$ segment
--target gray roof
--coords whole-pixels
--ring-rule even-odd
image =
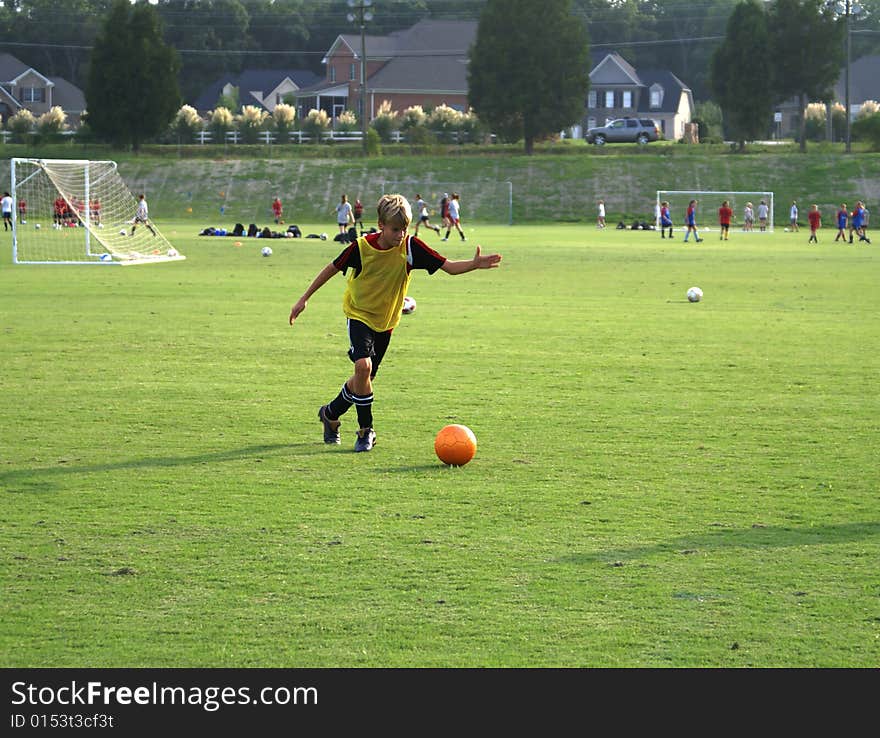
[[[300,69],[247,69],[237,74],[227,74],[215,81],[201,93],[192,106],[200,111],[206,111],[214,108],[226,83],[239,88],[240,100],[241,105],[255,105],[261,107],[266,107],[249,92],[257,90],[262,92],[264,96],[276,88],[287,77],[300,88],[312,86],[319,80],[318,76],[310,70]]]
[[[467,74],[469,51],[476,37],[477,23],[473,21],[424,20],[399,35],[396,54],[378,71],[370,77],[369,87],[371,91],[400,91],[445,92],[465,95],[468,89]]]
[[[384,65],[369,77],[369,90],[377,92],[397,92],[410,91],[467,94],[467,63],[470,49],[476,37],[477,21],[422,20],[410,28],[383,36],[366,36],[365,41],[367,58],[373,60],[386,60]],[[358,59],[361,51],[360,35],[343,33],[336,39],[325,57],[325,61],[342,45],[348,46]],[[318,88],[327,86],[326,82],[313,87]]]
[[[66,80],[59,77],[51,77],[50,79],[55,85],[53,93],[53,104],[62,108],[65,112],[70,113],[79,114],[86,110],[86,102],[84,94],[82,90]]]
[[[13,56],[7,53],[0,53],[0,82],[10,82],[31,68]]]
[[[880,101],[880,55],[869,55],[852,62],[850,66],[850,104],[859,105],[866,100]],[[836,96],[839,101],[844,102],[846,98],[845,77],[845,69],[843,69],[835,89]]]
[[[675,74],[667,70],[645,70],[638,73],[642,83],[648,88],[655,84],[659,84],[664,90],[661,106],[657,108],[650,108],[650,95],[644,94],[640,96],[639,113],[674,113],[678,111],[682,91],[690,95],[691,91]]]

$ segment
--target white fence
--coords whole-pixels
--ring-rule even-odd
[[[257,143],[268,145],[288,143],[302,144],[312,142],[314,138],[302,131],[292,130],[283,135],[286,140],[282,140],[282,136],[276,132],[265,130],[257,133]],[[353,142],[362,140],[362,131],[340,132],[329,130],[321,135],[321,142]],[[195,133],[195,142],[202,145],[214,143],[214,135],[212,131],[204,130]],[[224,143],[235,144],[243,143],[244,135],[237,130],[225,131]],[[398,131],[392,131],[392,139],[396,144],[403,140],[402,134]]]

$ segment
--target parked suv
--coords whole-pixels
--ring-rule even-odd
[[[602,145],[606,143],[627,142],[635,142],[642,144],[658,140],[660,133],[657,124],[650,119],[622,118],[613,120],[605,126],[588,129],[585,137],[588,142],[598,145]]]

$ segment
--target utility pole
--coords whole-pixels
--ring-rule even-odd
[[[368,120],[367,101],[365,23],[371,21],[373,16],[369,9],[372,5],[372,0],[348,0],[347,5],[353,10],[347,16],[348,22],[358,22],[360,27],[361,39],[360,82],[360,100],[362,131],[362,145],[364,154],[367,154],[367,140]]]

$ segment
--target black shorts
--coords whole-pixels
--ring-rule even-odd
[[[349,318],[347,322],[350,345],[348,355],[353,363],[360,359],[370,357],[372,362],[371,378],[375,377],[379,366],[389,346],[391,337],[392,331],[377,332],[362,322]]]

